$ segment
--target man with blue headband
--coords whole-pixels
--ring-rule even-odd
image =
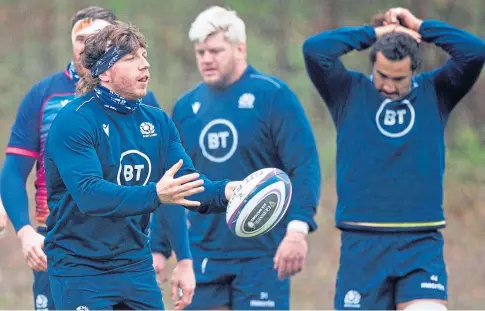
[[[150,214],[158,208],[169,208],[165,204],[179,204],[201,213],[224,212],[229,199],[238,183],[226,181],[212,182],[197,172],[182,146],[175,126],[165,112],[144,103],[150,76],[145,39],[137,28],[116,22],[86,40],[82,63],[91,72],[81,79],[77,86],[79,96],[61,111],[52,125],[46,146],[45,156],[46,182],[50,214],[47,220],[47,233],[45,244],[52,295],[56,306],[61,309],[164,309],[162,296],[156,280],[148,238]]]

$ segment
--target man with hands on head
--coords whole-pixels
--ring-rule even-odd
[[[485,42],[476,36],[441,21],[420,19],[404,8],[391,8],[385,14],[381,26],[344,27],[314,35],[305,41],[303,51],[308,74],[329,109],[337,130],[337,184],[338,202],[336,212],[336,225],[341,231],[341,252],[334,305],[336,309],[365,309],[446,310],[447,298],[447,276],[443,254],[443,237],[439,230],[445,226],[443,207],[443,179],[445,163],[444,131],[451,111],[472,87],[479,76],[485,61]],[[422,41],[433,44],[450,54],[450,59],[433,71],[417,74],[421,61],[419,46]],[[353,50],[362,50],[373,47],[370,55],[373,68],[370,77],[358,72],[347,70],[338,58]]]

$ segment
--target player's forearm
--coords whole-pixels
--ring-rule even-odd
[[[23,227],[30,224],[28,205],[28,197],[26,187],[26,182],[31,169],[36,159],[14,155],[7,155],[4,164],[0,178],[0,185],[1,195],[4,207],[7,214],[14,227],[15,231],[19,231]]]
[[[71,181],[64,179],[73,198],[81,211],[87,215],[105,217],[105,216],[118,217],[135,216],[152,213],[160,204],[156,190],[156,186],[153,182],[145,186],[121,186],[107,181],[99,177],[92,177],[79,181]],[[75,186],[68,186],[74,184]]]
[[[367,48],[375,42],[376,36],[374,29],[368,25],[363,27],[345,27],[330,31],[326,31],[308,38],[305,42],[303,47],[303,51],[306,69],[310,78],[332,113],[334,120],[336,120],[338,113],[335,109],[344,105],[352,83],[351,73],[344,66],[339,57],[355,49],[359,50]]]
[[[318,205],[320,196],[321,179],[320,168],[318,161],[318,156],[315,152],[315,155],[310,155],[309,160],[303,166],[297,167],[291,175],[292,187],[292,195],[291,204],[288,213],[288,221],[297,220],[307,223],[310,231],[315,230],[317,226],[314,219]]]
[[[214,213],[224,213],[227,208],[228,201],[225,195],[225,187],[229,182],[228,180],[218,181],[212,181],[208,180],[205,176],[201,175],[201,178],[204,179],[204,191],[198,194],[188,197],[189,201],[190,200],[200,201],[201,205],[195,208],[190,208],[199,213],[207,214]]]
[[[150,243],[152,251],[153,252],[159,253],[163,254],[166,258],[170,257],[172,250],[171,244],[168,236],[170,235],[169,230],[167,226],[167,219],[165,211],[169,211],[171,206],[166,206],[169,208],[164,208],[165,206],[163,206],[154,211],[151,218],[150,229]]]
[[[440,21],[434,20],[424,20],[418,32],[421,34],[424,41],[435,44],[447,52],[456,61],[458,65],[466,66],[472,70],[481,70],[481,66],[485,60],[485,41],[470,33]]]
[[[225,196],[225,187],[230,182],[226,180],[222,181],[211,181],[201,174],[200,173],[200,178],[204,180],[204,191],[198,194],[187,197],[190,200],[199,201],[202,205],[190,209],[200,213],[222,213],[226,211],[228,201]],[[167,160],[166,167],[171,167],[181,159],[183,160],[183,166],[178,172],[175,177],[186,175],[193,173],[199,173],[194,167],[192,161],[181,144],[178,132],[173,122],[168,124],[172,127],[171,142],[167,152]]]
[[[376,38],[374,29],[369,26],[363,26],[361,27],[344,27],[333,30],[323,32],[319,34],[310,37],[305,40],[303,47],[303,53],[305,57],[314,60],[322,66],[330,66],[336,59],[353,50],[362,50],[367,48],[375,42]]]
[[[288,221],[296,220],[302,221],[308,224],[310,230],[314,230],[316,226],[314,218],[318,204],[320,194],[321,178],[320,162],[315,138],[309,121],[302,107],[295,95],[291,92],[286,92],[282,98],[278,99],[277,104],[273,109],[272,118],[272,135],[278,150],[278,155],[282,162],[284,171],[289,175],[292,183],[292,197],[288,213]],[[292,122],[286,122],[291,118]]]
[[[159,240],[159,245],[164,254],[173,248],[178,261],[185,259],[192,259],[192,254],[190,248],[186,214],[186,210],[182,206],[176,205],[163,205],[155,212],[157,219],[157,226],[154,226],[156,236],[153,237]]]

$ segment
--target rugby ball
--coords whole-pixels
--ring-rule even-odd
[[[292,190],[292,185],[290,179],[286,173],[279,169],[275,168],[266,168],[257,171],[245,178],[242,182],[235,190],[229,201],[226,213],[226,222],[231,232],[240,237],[247,238],[259,236],[268,232],[279,223],[284,216],[291,200]]]

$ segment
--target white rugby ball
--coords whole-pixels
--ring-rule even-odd
[[[259,236],[265,234],[278,224],[285,214],[291,201],[292,189],[292,185],[290,179],[286,173],[279,169],[275,168],[266,168],[257,171],[245,178],[242,182],[235,190],[228,204],[226,215],[226,222],[231,232],[240,237],[246,238]]]

